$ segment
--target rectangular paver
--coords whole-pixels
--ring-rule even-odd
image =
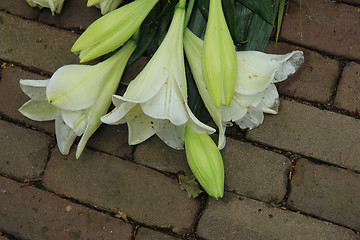
[[[353,62],[351,62],[346,64],[342,73],[342,75],[338,86],[334,104],[337,107],[353,112],[360,111],[360,98],[359,94],[360,90],[360,64]]]
[[[45,167],[48,155],[48,151],[51,140],[49,136],[29,129],[23,128],[13,124],[0,120],[0,173],[8,175],[22,180],[39,178]]]
[[[37,19],[41,10],[38,8],[32,8],[26,1],[22,0],[1,0],[0,3],[0,8],[14,15],[20,16],[27,19]]]
[[[135,240],[171,240],[175,240],[179,239],[179,238],[168,235],[164,233],[158,232],[155,231],[147,228],[142,227],[138,229],[135,238]]]
[[[47,192],[36,189],[30,186],[23,185],[2,177],[0,177],[0,230],[20,239],[35,239],[39,240],[52,239],[56,240],[73,239],[89,239],[130,240],[132,233],[132,226],[119,220],[102,213],[98,212],[55,196]]]
[[[329,53],[333,55],[339,56],[352,59],[360,60],[360,46],[359,42],[360,30],[359,26],[360,22],[358,7],[326,0],[295,0],[290,2],[287,13],[285,16],[282,27],[281,38],[291,42]]]
[[[293,212],[269,206],[261,202],[238,196],[230,193],[226,193],[224,199],[216,200],[210,199],[209,203],[204,212],[200,220],[197,230],[199,236],[209,240],[217,240],[221,239],[232,240],[241,240],[262,239],[273,240],[277,239],[322,240],[339,240],[360,239],[354,232],[346,228],[312,218]]]
[[[360,174],[359,174],[335,167],[323,165],[318,165],[304,159],[300,159],[296,166],[294,176],[291,182],[291,189],[288,202],[291,207],[302,211],[311,214],[354,229],[360,232],[360,204],[359,206],[360,198]]]
[[[289,159],[282,155],[253,146],[251,144],[242,142],[237,140],[227,139],[226,147],[221,152],[223,157],[225,172],[225,189],[227,190],[267,202],[280,202],[284,197],[286,193],[287,180],[287,176],[290,170],[291,166]]]
[[[69,156],[62,156],[60,152],[56,149],[52,154],[44,175],[44,185],[48,188],[58,193],[68,195],[74,198],[92,205],[115,213],[119,211],[124,212],[129,218],[148,225],[168,228],[172,228],[174,232],[184,233],[192,229],[200,205],[198,201],[194,199],[188,199],[186,192],[181,190],[180,185],[176,180],[165,176],[158,172],[131,162],[125,161],[119,158],[85,149],[80,159],[75,159],[74,147]]]
[[[78,63],[78,56],[70,52],[70,50],[78,35],[69,31],[67,31],[44,25],[32,21],[26,20],[1,12],[0,13],[0,58],[6,61],[18,63],[25,66],[46,72],[53,72],[60,67],[67,64]]]
[[[280,148],[299,153],[307,156],[316,158],[326,162],[349,168],[356,170],[360,170],[360,120],[344,115],[320,109],[300,103],[284,100],[281,101],[280,110],[278,115],[269,115],[265,116],[264,123],[259,127],[248,132],[247,138]]]

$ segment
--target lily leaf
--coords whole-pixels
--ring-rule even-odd
[[[205,105],[199,93],[195,82],[191,73],[191,70],[189,65],[187,61],[185,61],[185,66],[187,82],[188,96],[188,104],[191,110],[196,117],[202,122],[206,124],[207,123],[211,120],[211,117],[205,106]]]
[[[273,13],[272,9],[273,5],[274,4],[272,0],[238,0],[239,4],[240,3],[251,10],[255,13],[257,14],[263,19],[270,24],[273,24]]]
[[[127,67],[131,65],[143,55],[146,51],[156,36],[156,34],[158,31],[160,23],[159,15],[161,10],[159,4],[156,4],[144,21],[140,28],[140,36],[139,41],[137,45],[137,47],[127,63]]]

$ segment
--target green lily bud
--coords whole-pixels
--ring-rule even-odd
[[[71,52],[80,53],[80,62],[84,62],[89,61],[112,51],[123,45],[135,32],[140,26],[143,21],[154,6],[159,0],[136,0],[119,8],[103,16],[90,25],[87,29],[78,39],[72,47]]]
[[[222,103],[222,105],[229,105],[233,96],[237,75],[237,60],[235,48],[229,31],[225,19],[222,8],[221,0],[210,0],[210,4],[208,22],[202,52],[202,71],[206,85],[214,104],[218,109]]]
[[[185,130],[185,148],[187,160],[190,168],[200,184],[209,195],[217,199],[223,197],[224,191],[224,168],[222,158],[220,152],[218,148],[209,135],[205,134],[200,134],[191,129],[190,125],[186,125]]]

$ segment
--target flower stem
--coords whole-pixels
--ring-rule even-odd
[[[184,9],[185,8],[186,0],[179,0],[178,6],[179,8],[183,8]]]
[[[188,5],[185,15],[185,30],[187,26],[191,16],[192,11],[194,6],[195,0],[190,0],[188,4]]]

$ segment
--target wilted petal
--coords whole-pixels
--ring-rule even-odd
[[[35,100],[45,100],[46,102],[46,87],[48,84],[49,80],[22,80],[24,79],[20,80],[20,86],[23,92],[32,99]]]
[[[304,56],[302,51],[293,51],[293,52],[283,55],[268,55],[270,56],[281,64],[282,64],[282,67],[276,71],[274,78],[274,83],[282,81],[287,79],[289,75],[291,75],[295,73],[299,67],[303,64],[304,60]]]
[[[251,130],[252,129],[259,126],[259,125],[263,123],[264,117],[264,116],[263,112],[258,110],[259,109],[248,109],[248,110],[245,116],[241,119],[235,122],[241,129],[245,129],[247,128]]]
[[[25,116],[30,119],[37,121],[45,121],[54,120],[58,113],[58,109],[55,107],[51,105],[46,101],[42,100],[30,100],[20,107],[19,111]]]

